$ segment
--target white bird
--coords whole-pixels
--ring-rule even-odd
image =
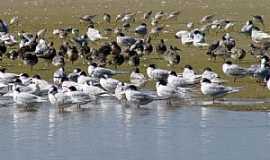
[[[247,21],[245,25],[241,28],[241,33],[251,33],[252,29],[254,26],[252,21],[250,20],[248,21]]]
[[[198,30],[194,30],[192,34],[193,38],[193,45],[196,47],[206,47],[210,45],[206,43],[205,38],[205,34]]]
[[[132,85],[131,85],[126,88],[125,93],[127,101],[128,102],[135,105],[139,108],[142,105],[146,105],[150,103],[155,100],[161,100],[161,98],[160,97],[156,97],[147,93],[146,93],[139,91],[138,90],[136,86]]]
[[[73,86],[71,86],[70,88],[69,86],[69,91],[65,92],[65,94],[71,98],[72,102],[72,103],[76,103],[78,106],[79,108],[82,105],[86,104],[94,100],[95,98],[90,96],[89,94],[82,91],[77,90],[77,88]]]
[[[268,41],[270,41],[270,34],[264,32],[260,30],[258,29],[260,28],[254,27],[252,29],[251,35],[252,41],[254,41],[256,43]]]
[[[237,78],[242,78],[246,76],[253,75],[253,71],[252,70],[248,68],[244,68],[232,63],[231,61],[227,61],[222,65],[222,69],[223,71],[226,75],[234,77],[234,82],[236,82]]]
[[[195,84],[199,82],[200,81],[201,75],[199,75],[195,74],[194,70],[193,70],[192,66],[188,65],[185,65],[184,70],[182,74],[183,77],[187,83],[191,84]]]
[[[126,36],[122,33],[118,33],[117,37],[116,38],[117,44],[121,46],[130,46],[136,43],[137,40],[135,38],[128,36]]]
[[[181,39],[181,43],[184,45],[188,45],[193,43],[193,39],[192,34],[188,31],[179,31],[175,34],[176,38]]]
[[[98,84],[98,78],[88,77],[84,71],[82,71],[79,75],[79,77],[77,79],[77,83],[82,84],[87,84],[89,82],[93,83],[94,85],[95,83]]]
[[[103,37],[98,30],[92,27],[89,27],[86,34],[87,34],[87,35],[89,39],[89,40],[94,41],[96,41],[102,39],[107,39],[107,37]]]
[[[191,85],[193,84],[189,82],[189,81],[182,77],[177,76],[176,72],[175,71],[171,71],[168,77],[167,81],[169,86],[170,86],[174,88],[182,87],[186,87],[190,85]]]
[[[142,23],[142,24],[135,28],[135,33],[136,33],[143,36],[147,34],[148,31],[146,23]]]
[[[6,68],[1,68],[0,71],[0,82],[5,83],[3,84],[7,84],[14,81],[15,79],[19,77],[19,75],[12,73],[8,73],[6,72]]]
[[[35,104],[39,103],[43,103],[48,101],[47,100],[43,98],[29,93],[21,92],[19,88],[15,88],[13,95],[13,99],[14,101],[17,105],[21,105],[26,107],[30,107]]]
[[[99,67],[98,67],[96,63],[91,63],[93,64],[89,65],[88,70],[88,74],[92,77],[96,78],[100,78],[104,76],[105,75],[109,77],[110,77],[117,74],[123,74],[126,72],[115,71],[107,68]]]
[[[204,79],[208,79],[213,83],[223,83],[226,81],[222,79],[221,79],[217,73],[213,72],[211,68],[210,67],[206,67],[204,70],[203,74],[202,72],[202,77],[200,78]]]
[[[36,47],[35,52],[37,54],[41,54],[47,50],[48,48],[47,42],[43,39],[40,39]]]
[[[147,80],[145,76],[141,73],[140,72],[139,68],[135,68],[130,75],[130,82],[136,86],[138,87],[142,87],[146,84]]]
[[[167,70],[159,69],[158,70],[154,64],[150,64],[146,71],[149,78],[156,81],[163,80],[165,80],[166,81],[169,75],[169,71]]]
[[[102,87],[103,88],[107,91],[111,93],[115,93],[115,90],[117,86],[120,82],[121,81],[111,78],[109,78],[105,76],[101,78],[100,79],[100,84]]]
[[[56,71],[54,72],[53,77],[54,84],[59,85],[60,85],[63,78],[67,78],[66,77],[65,69],[62,67],[61,67]]]
[[[214,104],[214,102],[215,98],[221,97],[227,94],[238,92],[239,92],[239,88],[228,87],[221,85],[220,85],[216,83],[210,83],[212,82],[208,79],[203,79],[201,83],[201,91],[203,95],[211,96]]]
[[[48,98],[51,104],[55,105],[60,110],[64,111],[64,108],[69,107],[73,105],[74,105],[71,99],[71,97],[70,97],[64,93],[63,92],[59,92],[58,88],[55,86],[53,86],[49,89],[48,94]]]

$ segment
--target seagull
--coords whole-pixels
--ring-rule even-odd
[[[221,79],[217,73],[213,72],[211,68],[210,67],[206,67],[204,70],[204,72],[202,74],[201,78],[204,79],[208,79],[213,83],[219,83],[217,84],[223,83],[226,81],[222,79]]]
[[[254,15],[252,16],[254,21],[258,21],[260,23],[264,26],[264,20],[263,16],[259,15]]]
[[[156,81],[163,80],[165,80],[166,81],[169,75],[169,71],[168,70],[158,69],[157,69],[155,64],[150,64],[149,67],[147,67],[146,71],[149,78]]]
[[[145,93],[141,91],[139,91],[137,87],[133,85],[128,86],[125,90],[125,94],[127,102],[128,102],[137,106],[138,109],[141,105],[146,105],[150,103],[155,100],[162,100],[165,98],[156,97],[147,93]]]
[[[137,40],[135,38],[128,36],[126,36],[122,33],[118,33],[117,37],[116,38],[117,44],[121,46],[130,46],[136,43]]]
[[[239,88],[228,87],[215,83],[210,83],[212,82],[208,79],[204,78],[201,83],[201,91],[203,95],[211,96],[214,104],[215,99],[219,97],[223,97],[224,95],[232,93],[239,92]]]
[[[55,73],[54,71],[53,78],[54,84],[59,85],[61,84],[62,79],[67,77],[66,72],[65,74],[65,69],[62,67],[60,67]]]
[[[101,87],[105,89],[107,91],[111,93],[115,93],[115,90],[117,86],[120,82],[121,81],[111,78],[106,77],[108,76],[104,76],[100,78],[100,83]]]
[[[142,24],[135,28],[135,33],[136,33],[140,35],[145,36],[147,33],[148,32],[147,25],[146,23],[142,23]]]
[[[266,33],[262,31],[257,27],[253,27],[252,30],[251,35],[252,41],[254,41],[256,43],[268,41],[270,41],[270,34]]]
[[[177,76],[176,72],[175,71],[171,71],[169,75],[167,80],[168,84],[168,86],[170,86],[174,88],[182,87],[186,87],[192,84],[184,78],[182,77]]]
[[[145,85],[147,81],[146,77],[141,73],[140,72],[139,68],[136,67],[132,72],[130,75],[130,82],[136,86],[139,87],[145,86]]]
[[[184,70],[182,74],[183,77],[188,83],[193,85],[194,84],[198,83],[200,81],[201,75],[196,75],[191,65],[185,65]]]
[[[248,20],[245,25],[241,28],[241,33],[246,33],[251,34],[252,29],[254,26],[253,22],[250,20]]]
[[[90,41],[96,41],[102,39],[107,39],[107,37],[103,37],[97,29],[95,29],[93,25],[90,25],[88,28],[87,33],[86,34]]]
[[[188,45],[193,43],[193,40],[192,33],[191,33],[188,31],[181,30],[183,31],[178,31],[175,35],[175,36],[177,39],[181,39],[181,43],[184,45]]]
[[[6,72],[6,68],[1,68],[0,71],[0,82],[6,84],[13,82],[13,81],[19,77],[19,75],[17,74],[12,73],[8,73]]]
[[[52,86],[49,90],[48,92],[48,96],[49,102],[57,107],[58,107],[59,111],[64,111],[64,108],[72,106],[74,104],[71,99],[71,97],[62,92],[59,92],[58,88],[56,86]]]
[[[233,63],[231,61],[227,61],[222,65],[222,69],[223,71],[226,75],[234,77],[234,82],[236,82],[237,78],[242,78],[246,76],[252,75],[253,73],[251,69],[241,67],[235,64],[231,64]]]
[[[205,34],[198,30],[194,30],[192,34],[193,36],[193,45],[196,47],[206,47],[210,45],[206,43],[205,40]]]
[[[96,78],[100,78],[104,76],[104,75],[108,75],[106,76],[110,77],[117,74],[123,74],[126,72],[115,71],[107,68],[99,67],[98,67],[96,63],[91,63],[93,64],[89,65],[88,70],[88,74],[92,77]]]
[[[47,100],[43,98],[29,93],[23,92],[20,91],[20,88],[16,88],[14,89],[13,98],[14,102],[18,105],[21,105],[27,107],[27,108],[32,106],[33,105],[38,103],[42,103],[47,102]]]

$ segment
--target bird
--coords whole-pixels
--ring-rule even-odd
[[[62,67],[59,68],[59,69],[54,72],[53,76],[53,80],[54,84],[59,85],[61,85],[62,81],[63,78],[67,78],[67,76],[65,72],[65,69]]]
[[[140,74],[140,70],[137,66],[136,68],[134,68],[130,75],[130,80],[131,84],[132,84],[138,87],[142,87],[146,85],[145,84],[147,83],[147,80],[145,76],[141,73]]]
[[[243,33],[251,34],[252,30],[252,29],[254,26],[253,22],[250,20],[249,19],[243,27],[242,27],[240,32]]]
[[[143,105],[146,105],[156,100],[162,100],[165,98],[156,97],[152,95],[148,94],[150,93],[145,93],[141,91],[139,91],[137,87],[133,85],[129,85],[125,90],[125,94],[127,102],[134,105],[138,108],[139,108]]]
[[[253,74],[253,71],[247,68],[244,68],[232,63],[231,61],[226,61],[222,66],[223,73],[226,75],[234,77],[234,82],[236,82],[237,78],[242,78],[246,76],[249,76]]]
[[[256,43],[267,41],[269,41],[270,39],[270,34],[266,33],[262,31],[257,27],[253,27],[251,33],[252,42],[253,41]]]
[[[202,94],[207,96],[211,96],[212,98],[213,103],[215,103],[215,99],[221,97],[226,96],[224,95],[229,94],[239,92],[239,88],[229,87],[221,85],[216,83],[212,83],[209,79],[204,78],[203,80],[202,78],[201,86],[201,90]]]
[[[14,91],[13,96],[13,100],[16,104],[27,108],[31,108],[34,105],[40,103],[44,103],[48,101],[46,99],[29,93],[23,92],[21,92],[20,88],[15,88]]]
[[[126,72],[120,71],[116,71],[108,68],[98,67],[96,63],[93,63],[89,65],[88,70],[88,74],[93,77],[98,78],[100,78],[104,76],[105,75],[109,77],[110,77],[117,74],[126,74]]]
[[[24,54],[22,58],[25,65],[31,66],[30,67],[30,69],[33,70],[34,64],[35,66],[38,62],[38,58],[37,55],[30,52],[28,52]]]
[[[72,47],[68,48],[67,53],[68,59],[70,60],[71,64],[74,64],[75,61],[78,60],[79,56],[79,54],[78,50],[76,46],[70,46]]]
[[[264,26],[264,18],[263,17],[265,16],[259,15],[253,15],[252,17],[254,21],[258,21],[260,23]]]
[[[123,46],[130,46],[134,44],[135,44],[136,40],[135,38],[128,36],[126,36],[122,33],[118,33],[117,38],[116,36],[116,41],[118,45]]]
[[[111,15],[107,13],[104,13],[103,15],[103,19],[106,23],[110,23],[111,21]]]
[[[120,81],[116,79],[110,78],[106,77],[108,76],[104,76],[100,78],[100,84],[102,88],[103,88],[110,93],[115,93],[115,90],[118,84],[119,82],[120,84]]]
[[[202,79],[204,79],[204,78],[209,80],[213,83],[217,83],[220,84],[225,82],[225,80],[221,79],[218,74],[213,71],[210,67],[206,67],[205,69],[204,67],[204,70],[201,76]]]
[[[167,47],[163,39],[161,39],[159,44],[155,47],[155,49],[157,53],[162,55],[163,54],[167,51]]]
[[[145,12],[143,16],[144,21],[145,20],[148,20],[151,16],[152,15],[152,11],[147,11],[149,12]]]
[[[149,78],[155,81],[164,80],[166,81],[169,75],[169,71],[168,70],[158,69],[157,69],[155,64],[151,64],[147,67],[146,71]]]
[[[135,28],[135,33],[139,35],[144,36],[148,33],[147,24],[146,23],[142,23],[142,24]]]

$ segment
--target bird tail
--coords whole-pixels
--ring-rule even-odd
[[[43,97],[38,97],[37,102],[42,103],[47,102],[47,98]]]

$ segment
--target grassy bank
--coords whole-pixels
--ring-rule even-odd
[[[52,29],[68,26],[73,26],[79,28],[82,33],[86,31],[86,25],[79,22],[79,16],[86,14],[94,15],[92,14],[103,15],[104,12],[110,13],[114,16],[125,11],[140,11],[144,12],[150,10],[157,11],[161,10],[168,11],[181,10],[182,12],[178,19],[174,21],[163,22],[168,25],[165,29],[168,33],[161,34],[159,38],[153,40],[154,45],[161,38],[165,39],[166,43],[178,46],[182,50],[181,55],[181,64],[174,66],[168,66],[164,60],[159,59],[159,56],[155,54],[148,56],[141,64],[141,70],[145,70],[146,66],[152,63],[156,63],[158,67],[177,71],[181,72],[184,65],[191,64],[195,70],[199,73],[207,66],[211,67],[215,71],[223,78],[229,81],[226,85],[239,86],[243,88],[240,92],[229,96],[229,98],[266,98],[270,97],[270,91],[256,83],[254,79],[248,78],[242,79],[234,84],[232,78],[225,76],[222,72],[221,67],[223,60],[219,59],[215,62],[210,62],[206,55],[206,51],[198,48],[182,46],[174,37],[175,32],[186,28],[184,23],[191,22],[197,23],[203,15],[214,14],[219,18],[226,18],[234,20],[236,24],[234,30],[231,34],[237,41],[237,46],[248,50],[248,46],[250,42],[249,38],[238,33],[240,28],[251,15],[265,15],[265,31],[269,30],[269,24],[270,16],[269,16],[270,1],[266,0],[230,0],[226,1],[220,0],[209,0],[205,1],[189,0],[172,0],[168,1],[154,0],[129,0],[125,1],[119,0],[104,0],[100,1],[92,0],[78,0],[74,1],[68,0],[40,0],[34,1],[18,0],[8,1],[0,0],[0,10],[1,8],[0,18],[7,20],[14,16],[20,16],[20,26],[12,26],[11,31],[14,32],[22,30],[32,32],[44,28],[48,29],[47,39],[55,42],[57,49],[61,42],[58,38],[52,35]],[[44,78],[48,80],[52,78],[52,73],[57,69],[51,65],[47,70],[43,69],[46,65],[41,61],[32,71],[21,62],[4,59],[1,65],[7,67],[9,71],[18,73],[25,72],[31,74],[39,74]],[[228,109],[239,110],[265,110],[269,110],[269,106],[260,105],[252,106],[238,106],[234,109],[232,105],[218,105],[219,107]],[[82,61],[78,61],[72,65],[67,61],[66,70],[71,71],[74,67],[79,67],[86,70],[88,65],[82,63]],[[242,66],[249,66],[257,62],[249,53],[246,58],[239,64]],[[209,43],[220,38],[225,33],[214,33],[212,32],[206,35]],[[99,23],[96,27],[102,30],[106,28],[113,28],[117,26],[114,22],[110,25],[103,23]],[[118,68],[121,70],[131,71],[131,67],[125,64]],[[122,75],[116,78],[125,81],[129,79],[128,75]],[[146,87],[153,89],[153,84],[151,81]],[[90,44],[90,47],[97,47],[97,44]],[[98,21],[102,19],[100,15],[96,20]],[[142,17],[142,14],[138,14],[137,18]],[[139,22],[138,22],[131,27],[134,28]],[[116,38],[112,36],[110,40]]]

